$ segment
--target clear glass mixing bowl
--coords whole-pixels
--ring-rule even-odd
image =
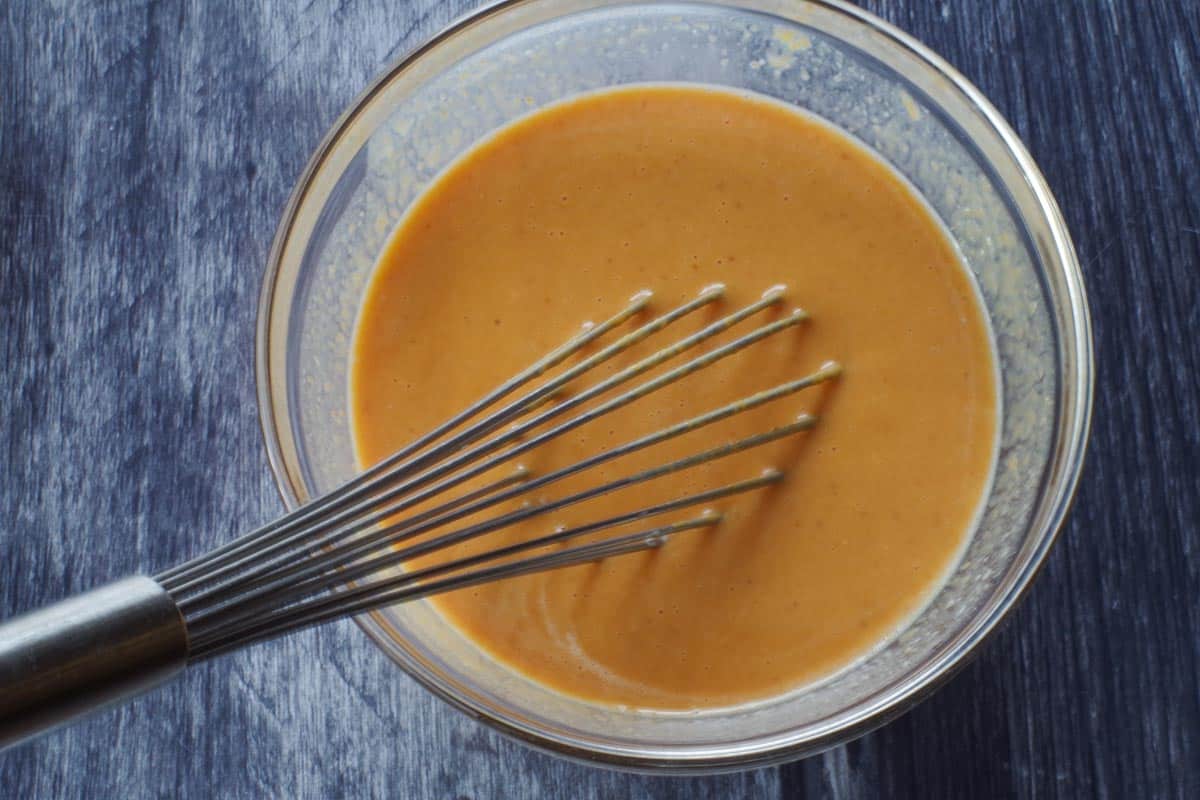
[[[739,0],[723,3],[644,3],[603,0],[518,0],[487,7],[462,20],[386,70],[339,120],[316,152],[289,201],[274,242],[261,296],[256,356],[260,411],[272,468],[289,506],[331,489],[355,473],[347,416],[347,367],[352,328],[366,280],[384,241],[411,201],[440,170],[481,135],[537,107],[586,90],[634,82],[697,82],[753,90],[816,113],[870,145],[909,179],[938,211],[978,281],[996,334],[1003,384],[1002,440],[995,482],[976,533],[958,567],[925,611],[884,648],[827,682],[750,706],[683,713],[654,713],[599,706],[559,695],[496,664],[422,602],[360,617],[362,627],[401,667],[438,696],[506,734],[559,754],[624,768],[689,772],[742,768],[796,758],[842,742],[903,712],[966,660],[1017,601],[1045,557],[1068,508],[1081,466],[1091,408],[1092,364],[1089,317],[1080,272],[1068,233],[1046,183],[1011,129],[976,89],[928,49],[879,20],[841,2]]]

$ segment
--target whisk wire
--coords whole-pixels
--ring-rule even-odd
[[[498,504],[546,487],[565,478],[750,410],[813,385],[831,376],[833,368],[828,365],[815,373],[739,400],[610,449],[550,473],[495,492],[488,492],[473,503],[461,504],[456,501],[433,510],[438,514],[430,519],[429,512],[382,528],[373,533],[338,544],[333,543],[344,538],[342,532],[336,530],[312,546],[329,548],[303,559],[279,557],[242,577],[237,586],[225,584],[222,591],[214,590],[198,598],[187,598],[180,604],[187,610],[202,601],[215,602],[245,589],[256,578],[267,575],[272,581],[249,589],[243,599],[252,599],[287,587],[289,583],[306,580],[340,564],[345,564],[449,524]],[[574,503],[736,452],[809,428],[816,422],[814,418],[805,416],[792,425],[664,465],[634,476],[593,488]],[[489,532],[529,516],[529,509],[512,512],[512,520],[502,524],[503,517],[490,521],[491,527],[479,532]],[[353,580],[359,577],[355,568],[347,568],[343,580]],[[536,507],[535,514],[556,509],[552,507]],[[393,556],[384,559],[393,564],[401,560]],[[446,539],[441,536],[425,545]]]
[[[719,284],[588,354],[584,350],[646,307],[650,293],[639,293],[616,315],[575,335],[460,413],[327,496],[236,541],[156,577],[175,599],[187,622],[193,661],[331,619],[496,579],[587,562],[656,546],[673,533],[713,526],[720,517],[709,509],[696,518],[567,547],[572,539],[765,487],[782,479],[776,468],[759,476],[424,567],[395,572],[395,567],[520,523],[808,430],[817,420],[806,413],[790,423],[548,500],[532,503],[477,521],[465,521],[509,501],[518,501],[567,478],[758,407],[837,376],[841,368],[831,361],[808,375],[737,400],[536,477],[520,464],[510,474],[456,494],[456,488],[544,445],[807,319],[798,308],[630,386],[623,386],[783,300],[784,287],[771,287],[762,297],[566,396],[568,386],[609,360],[724,295]],[[579,360],[512,399],[507,398],[578,354]],[[432,502],[431,506],[397,520],[403,513]],[[546,554],[536,550],[563,546]]]
[[[625,369],[502,434],[459,453],[440,444],[419,458],[436,461],[437,465],[323,521],[324,535],[313,540],[311,530],[303,529],[216,568],[209,573],[184,582],[167,586],[185,606],[210,597],[218,597],[226,584],[220,579],[234,573],[240,579],[265,574],[278,563],[287,560],[294,547],[320,548],[368,528],[385,519],[441,495],[467,481],[610,412],[627,405],[807,318],[800,310],[700,356],[622,394],[471,468],[475,461],[520,438],[536,428],[609,391],[781,300],[783,291],[770,290],[763,298],[709,325],[698,332],[652,354]],[[695,309],[696,300],[680,308]],[[442,510],[435,509],[425,512],[427,517]],[[709,289],[697,299],[704,299],[711,293]],[[444,450],[451,455],[440,462]],[[280,553],[273,562],[265,558]],[[249,575],[238,571],[249,567]],[[446,475],[451,476],[428,486]]]

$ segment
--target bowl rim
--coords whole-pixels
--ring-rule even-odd
[[[837,714],[846,718],[830,732],[807,738],[775,734],[735,750],[726,747],[720,756],[705,752],[713,746],[696,746],[669,751],[660,747],[655,757],[580,746],[545,735],[531,726],[500,719],[398,660],[376,611],[353,618],[357,624],[403,671],[440,699],[507,736],[542,751],[584,763],[632,771],[694,774],[741,770],[782,763],[829,749],[873,730],[910,710],[968,663],[1025,596],[1059,534],[1079,486],[1090,429],[1094,389],[1094,360],[1091,318],[1082,273],[1065,220],[1042,173],[1004,117],[968,79],[923,43],[882,19],[843,0],[779,0],[798,18],[807,5],[837,14],[879,36],[946,82],[983,120],[1013,160],[1035,198],[1052,238],[1049,249],[1061,269],[1059,290],[1064,295],[1066,315],[1053,318],[1061,363],[1075,366],[1074,373],[1064,376],[1056,399],[1059,428],[1051,463],[1059,461],[1059,478],[1042,498],[1030,523],[1043,531],[1033,544],[1020,550],[1007,570],[1012,577],[957,637],[961,641],[906,677],[880,701]],[[259,418],[269,465],[282,499],[290,511],[301,505],[301,478],[290,470],[282,443],[271,374],[271,331],[284,254],[301,208],[332,153],[377,94],[433,50],[482,21],[521,7],[548,3],[554,0],[494,0],[462,15],[416,47],[397,57],[350,103],[323,137],[289,195],[270,248],[259,294],[255,343],[255,377]],[[654,4],[655,0],[592,0],[592,8],[616,5]]]

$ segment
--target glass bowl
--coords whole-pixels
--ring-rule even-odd
[[[945,585],[911,624],[870,656],[817,685],[744,706],[679,713],[650,712],[601,706],[557,694],[492,661],[422,601],[365,615],[358,620],[373,641],[427,689],[490,726],[540,748],[586,761],[630,769],[693,772],[747,768],[809,755],[865,732],[906,710],[964,662],[1015,604],[1039,568],[1067,511],[1080,471],[1091,410],[1093,370],[1089,316],[1078,263],[1061,215],[1041,175],[1009,126],[975,88],[929,50],[894,28],[844,3],[777,0],[658,4],[601,0],[516,0],[489,6],[461,20],[386,70],[338,121],[317,150],[289,200],[270,253],[260,303],[256,366],[261,417],[272,469],[290,507],[335,487],[356,473],[347,418],[348,359],[352,330],[364,286],[382,246],[407,206],[442,168],[482,135],[530,110],[583,91],[637,82],[699,82],[757,92],[802,107],[859,138],[904,174],[938,212],[977,280],[995,333],[1002,379],[1002,441],[993,486],[974,537]]]

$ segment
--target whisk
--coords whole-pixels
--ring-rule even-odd
[[[784,304],[785,288],[772,286],[756,301],[727,314],[625,366],[605,372],[596,368],[723,296],[725,287],[713,284],[688,301],[639,325],[633,320],[648,307],[652,294],[640,291],[612,318],[590,325],[460,413],[335,490],[222,547],[156,575],[127,578],[0,624],[0,749],[91,711],[145,691],[196,663],[245,646],[328,621],[487,582],[601,560],[660,546],[671,536],[716,525],[721,518],[713,503],[779,482],[783,473],[778,469],[519,542],[417,568],[403,568],[413,560],[597,497],[643,484],[800,433],[816,425],[816,417],[803,413],[787,424],[538,503],[528,502],[502,514],[497,506],[530,497],[560,481],[806,389],[841,374],[838,363],[827,362],[816,371],[673,424],[567,466],[537,476],[519,463],[520,456],[808,319],[800,308],[779,314],[724,343],[709,342],[745,320]],[[564,396],[566,389],[589,379],[595,382]],[[632,527],[637,530],[596,537],[598,533]],[[676,366],[667,363],[698,349]]]

